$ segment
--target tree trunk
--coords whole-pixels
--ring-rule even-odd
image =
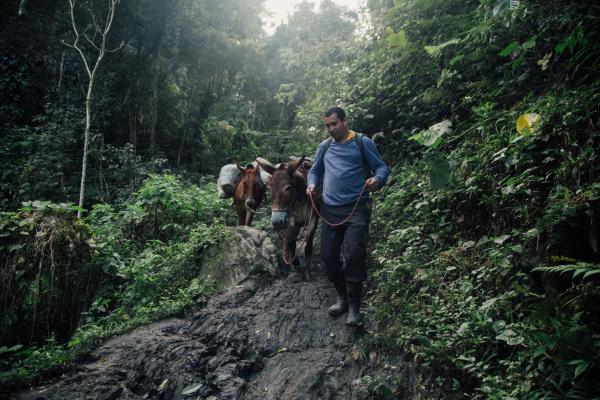
[[[135,112],[134,107],[130,104],[128,115],[129,125],[129,141],[130,143],[133,147],[134,154],[137,153],[137,134],[136,127],[137,125]]]
[[[89,139],[91,123],[91,103],[93,86],[94,80],[95,70],[90,79],[88,86],[88,91],[86,97],[86,119],[84,135],[84,145],[82,165],[82,169],[80,186],[79,203],[79,208],[77,216],[79,219],[81,216],[81,209],[83,209],[83,205],[85,196],[85,186],[87,171],[87,163],[88,155]],[[97,66],[100,60],[100,59],[98,59]]]
[[[26,14],[27,0],[21,0],[20,3],[18,13],[19,16],[22,16]]]
[[[157,146],[156,139],[156,128],[158,113],[158,94],[159,78],[157,77],[151,100],[151,106],[149,126],[150,146],[150,151],[152,156]]]
[[[185,141],[187,134],[187,129],[185,129],[181,139],[181,141],[178,153],[177,162],[177,167],[179,168],[181,164],[181,160],[184,147]]]
[[[63,50],[61,54],[61,60],[59,70],[59,78],[57,86],[57,89],[60,93],[60,91],[62,84],[64,68],[65,51]]]
[[[62,43],[78,52],[82,60],[89,79],[85,105],[86,115],[84,135],[84,143],[81,178],[80,186],[78,218],[82,218],[81,217],[85,196],[85,188],[87,173],[87,166],[91,120],[91,105],[94,81],[96,72],[105,54],[108,50],[106,48],[107,37],[113,22],[116,7],[120,0],[110,0],[108,4],[108,11],[104,27],[100,34],[101,40],[99,47],[92,42],[93,47],[98,51],[98,55],[92,69],[79,43],[81,37],[75,19],[75,6],[76,0],[68,0],[70,8],[70,13],[72,28],[75,35],[75,39],[72,45],[68,44],[63,41]],[[85,38],[91,42],[89,38]]]

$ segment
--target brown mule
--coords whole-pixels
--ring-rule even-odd
[[[236,211],[238,215],[238,221],[239,225],[245,225],[250,227],[254,214],[260,205],[265,195],[267,186],[261,179],[260,174],[260,167],[254,168],[253,164],[249,164],[245,167],[237,166],[242,175],[237,182],[233,198]]]
[[[313,250],[313,241],[318,222],[318,215],[312,207],[311,202],[306,193],[308,171],[312,165],[312,161],[304,158],[294,159],[275,167],[261,157],[256,160],[261,168],[272,175],[267,186],[271,189],[272,207],[271,222],[274,229],[284,236],[285,244],[283,252],[283,259],[286,264],[293,264],[296,269],[303,273],[305,279],[309,279]],[[305,243],[305,265],[302,269],[296,253],[296,241],[303,226],[306,230]]]

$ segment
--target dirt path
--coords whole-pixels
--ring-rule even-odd
[[[393,392],[392,398],[408,398],[414,383],[412,370],[397,360],[383,359],[373,352],[366,357],[354,344],[360,333],[349,330],[344,323],[344,317],[333,320],[326,314],[326,307],[334,301],[334,291],[321,273],[313,281],[304,282],[294,273],[287,277],[266,281],[248,281],[228,292],[214,296],[201,311],[185,319],[170,319],[137,329],[125,335],[114,338],[92,354],[92,362],[78,364],[57,381],[15,397],[21,399],[204,399],[342,399],[361,398],[366,387],[383,392],[376,382],[386,382]]]

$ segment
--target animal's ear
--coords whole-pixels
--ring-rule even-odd
[[[266,160],[262,158],[258,157],[256,160],[259,166],[263,168],[266,172],[272,175],[275,171],[275,167],[272,166],[271,163]]]
[[[303,155],[301,158],[296,161],[292,162],[290,162],[290,167],[291,167],[288,171],[290,175],[290,176],[294,176],[294,175],[298,169],[298,168],[302,166],[305,158]]]
[[[236,164],[237,167],[239,171],[243,174],[245,174],[246,170],[246,168],[242,167],[238,164]]]

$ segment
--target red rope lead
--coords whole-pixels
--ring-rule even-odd
[[[347,222],[353,215],[361,199],[364,192],[367,187],[366,181],[361,190],[358,198],[353,208],[348,216],[342,221],[338,223],[334,224],[326,220],[320,213],[316,205],[312,196],[312,192],[309,192],[309,197],[311,201],[312,208],[323,221],[328,225],[332,227],[340,226]],[[284,234],[280,234],[280,238],[282,241],[282,259],[286,265],[291,265],[296,259],[299,255],[303,245],[305,244],[308,235],[306,231],[304,238],[291,260],[288,261],[285,256],[285,251],[286,239]],[[307,230],[311,224],[313,216],[313,213],[311,212],[308,224],[306,225],[305,230]]]
[[[367,186],[367,185],[366,181],[361,190],[358,198],[353,208],[350,213],[344,220],[340,222],[335,224],[328,221],[321,215],[315,204],[314,200],[312,196],[312,192],[309,192],[309,195],[311,202],[313,208],[319,216],[325,223],[331,227],[337,227],[342,225],[348,221],[351,218],[355,211]]]

